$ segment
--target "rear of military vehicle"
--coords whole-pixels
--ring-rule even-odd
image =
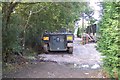
[[[73,53],[73,34],[69,33],[65,34],[66,33],[53,33],[49,34],[44,34],[43,36],[43,40],[44,44],[43,47],[45,52],[48,53],[50,51],[68,51],[69,53]]]

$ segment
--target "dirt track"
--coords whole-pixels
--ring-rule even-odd
[[[93,43],[90,43],[85,45],[81,45],[80,42],[81,40],[79,38],[75,38],[74,45],[74,50],[73,54],[69,54],[64,52],[58,53],[58,52],[47,54],[41,54],[36,57],[38,58],[34,58],[30,61],[32,62],[28,64],[29,65],[25,67],[13,72],[8,74],[4,74],[3,77],[7,77],[11,78],[15,77],[20,78],[102,78],[104,77],[102,73],[102,66],[100,53],[97,50],[96,52],[95,45],[97,44]]]

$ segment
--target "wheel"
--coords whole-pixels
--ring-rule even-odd
[[[73,47],[69,47],[71,48],[68,48],[68,51],[71,55],[73,52]]]
[[[48,45],[46,43],[43,47],[45,53],[46,53],[50,52],[48,50]]]

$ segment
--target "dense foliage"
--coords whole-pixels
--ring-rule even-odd
[[[41,46],[41,37],[43,33],[45,30],[50,31],[55,31],[61,28],[62,27],[66,27],[64,28],[71,29],[73,32],[74,26],[74,22],[79,18],[81,13],[86,10],[86,12],[90,10],[87,9],[87,5],[88,6],[86,2],[79,3],[77,2],[51,2],[27,3],[9,2],[5,2],[3,3],[2,4],[2,14],[3,18],[2,29],[2,36],[3,48],[2,46],[3,56],[7,53],[10,54],[14,52],[24,52],[25,54],[25,50],[28,46],[29,47],[35,48],[37,46]]]
[[[112,77],[117,78],[119,76],[120,79],[120,22],[119,24],[120,20],[120,2],[108,2],[110,3],[105,3],[101,4],[103,5],[103,15],[102,19],[99,24],[100,30],[99,29],[100,34],[100,38],[98,42],[98,49],[104,54],[101,54],[105,56],[105,58],[103,60],[104,66],[106,70],[108,70],[111,76]]]

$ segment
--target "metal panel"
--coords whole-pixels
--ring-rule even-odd
[[[49,46],[51,51],[59,51],[66,50],[66,39],[65,35],[51,35],[50,38],[50,42]]]

